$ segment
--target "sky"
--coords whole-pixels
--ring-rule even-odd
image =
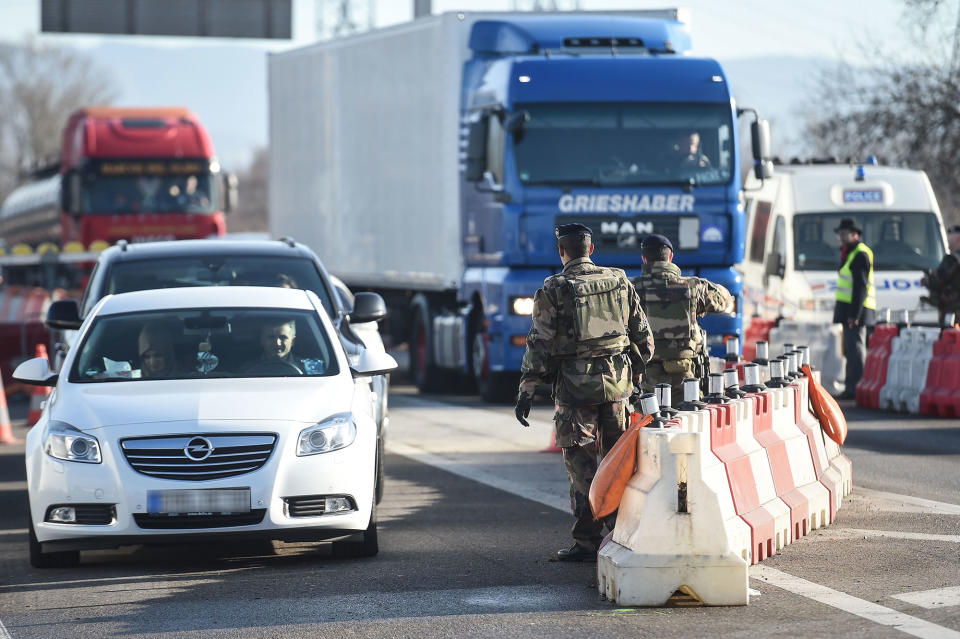
[[[820,67],[841,59],[867,67],[870,61],[862,52],[873,43],[881,42],[894,50],[910,52],[910,43],[902,26],[904,0],[691,0],[675,5],[647,0],[555,0],[563,8],[579,7],[584,10],[628,10],[679,7],[689,10],[694,55],[714,57],[724,64],[739,105],[755,107],[774,124],[774,151],[788,157],[805,152],[798,110],[809,101],[807,86],[814,82]],[[93,62],[108,70],[120,90],[118,105],[183,104],[195,110],[210,131],[223,164],[231,170],[241,170],[252,160],[254,149],[268,145],[265,53],[309,44],[317,38],[317,21],[334,19],[339,0],[293,0],[293,40],[264,40],[39,34],[40,0],[0,0],[0,41],[22,41],[23,37],[89,51]],[[376,28],[411,20],[413,0],[353,0],[363,21],[368,7],[374,7]],[[531,7],[538,0],[433,0],[433,11],[501,11]],[[177,70],[193,66],[196,73],[184,75]]]
[[[903,0],[691,0],[674,5],[646,0],[579,0],[579,7],[584,10],[627,10],[676,6],[691,9],[694,53],[724,59],[766,56],[836,57],[842,54],[851,60],[859,57],[857,43],[868,39],[888,42],[892,47],[903,43],[903,34],[900,28]],[[0,40],[14,40],[39,33],[39,0],[0,0]],[[292,42],[248,41],[251,46],[274,50],[310,43],[315,36],[317,18],[332,12],[317,12],[318,0],[294,0],[294,37]],[[409,20],[412,15],[412,0],[354,0],[364,11],[370,2],[375,6],[376,26],[381,27]],[[531,6],[532,0],[433,0],[434,12],[465,10],[509,10],[516,6]],[[95,44],[104,38],[84,36],[48,36],[44,38],[86,46]],[[153,37],[148,40],[157,44],[179,47],[186,39]],[[577,0],[558,0],[560,6],[574,6]],[[325,0],[332,8],[340,0]]]

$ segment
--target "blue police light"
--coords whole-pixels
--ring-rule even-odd
[[[866,177],[864,168],[863,164],[856,167],[855,180],[858,181],[864,181]]]

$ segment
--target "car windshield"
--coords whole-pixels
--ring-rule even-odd
[[[213,213],[219,209],[213,175],[209,173],[199,173],[190,175],[105,176],[90,172],[84,175],[81,200],[82,212],[94,214],[163,213]]]
[[[517,110],[526,110],[530,117],[521,135],[514,135],[518,177],[525,184],[694,184],[701,185],[730,183],[733,171],[731,112],[729,104],[631,103],[537,103],[517,105]]]
[[[87,383],[168,379],[307,376],[329,376],[339,373],[335,352],[316,314],[310,311],[286,309],[217,308],[213,309],[167,310],[110,315],[97,318],[80,346],[68,380],[72,382]]]
[[[796,270],[820,270],[835,271],[840,265],[840,242],[834,230],[843,218],[853,217],[863,232],[861,238],[874,252],[874,270],[894,271],[915,270],[935,268],[942,258],[945,252],[937,218],[933,213],[913,212],[860,212],[853,214],[846,212],[796,214],[793,221],[795,266]]]
[[[313,260],[305,258],[249,255],[191,255],[160,259],[117,261],[109,269],[103,295],[153,289],[183,287],[240,285],[247,286],[268,286],[294,288],[313,291],[331,318],[336,316],[336,307],[332,304],[329,293]]]

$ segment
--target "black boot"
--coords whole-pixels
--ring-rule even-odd
[[[597,550],[595,547],[582,545],[580,542],[576,542],[569,548],[562,549],[557,552],[557,558],[559,561],[578,562],[596,562],[597,558]]]

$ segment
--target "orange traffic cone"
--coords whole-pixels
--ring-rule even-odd
[[[0,444],[12,444],[20,442],[14,437],[6,399],[6,395],[3,391],[2,377],[0,377]]]
[[[33,386],[30,392],[30,404],[27,422],[27,426],[33,426],[39,421],[43,408],[43,404],[49,396],[51,392],[51,388],[47,386]],[[40,342],[36,347],[35,357],[47,359],[49,362],[46,346]]]

